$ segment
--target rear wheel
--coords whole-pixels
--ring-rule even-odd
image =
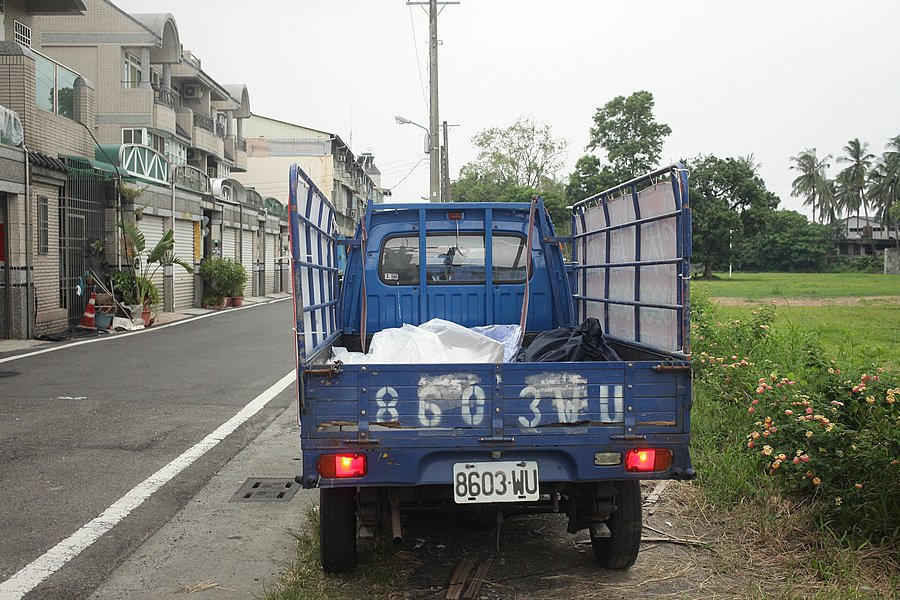
[[[356,565],[357,541],[356,495],[354,489],[339,488],[335,489],[320,489],[320,510],[319,519],[320,541],[320,554],[323,570],[327,573],[342,573],[351,571]]]
[[[591,541],[596,561],[602,568],[613,570],[625,570],[632,566],[636,560],[640,545],[642,529],[642,504],[639,481],[621,481],[616,483],[616,509],[609,517],[606,522],[611,534],[609,538],[592,537]]]

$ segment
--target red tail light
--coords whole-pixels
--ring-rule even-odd
[[[645,472],[664,471],[669,468],[672,462],[672,452],[668,449],[662,449],[648,448],[646,449],[631,449],[627,451],[625,461],[625,468],[627,472]]]
[[[336,455],[323,455],[319,457],[317,464],[317,469],[321,477],[328,478],[345,478],[362,477],[366,475],[367,471],[366,456],[361,454],[338,454]]]

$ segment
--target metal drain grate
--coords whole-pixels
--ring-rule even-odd
[[[20,372],[12,371],[0,371],[0,378],[3,378],[16,376],[20,374]]]
[[[271,478],[250,478],[242,485],[231,499],[232,502],[289,502],[300,487],[293,479]]]

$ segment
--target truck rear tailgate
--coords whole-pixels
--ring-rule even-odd
[[[302,419],[304,423],[304,475],[315,476],[315,459],[320,452],[355,448],[381,458],[415,467],[407,471],[391,468],[386,480],[393,484],[449,483],[447,465],[463,460],[482,460],[500,450],[506,458],[543,461],[541,481],[569,481],[604,477],[591,462],[596,452],[614,452],[651,443],[672,448],[677,460],[683,446],[684,463],[680,468],[687,468],[690,383],[689,370],[658,369],[659,361],[578,363],[530,363],[449,365],[340,365],[330,374],[321,369],[305,373]],[[378,477],[377,466],[369,476]]]

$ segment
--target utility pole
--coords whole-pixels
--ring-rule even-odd
[[[430,116],[428,129],[430,140],[429,154],[430,170],[430,194],[429,199],[432,203],[441,201],[441,170],[442,165],[440,145],[440,127],[438,93],[438,46],[437,21],[439,13],[439,7],[450,4],[459,4],[458,0],[429,0],[425,1],[408,1],[406,5],[428,5],[430,35],[429,40],[429,76],[430,104],[429,108]]]
[[[442,167],[441,181],[442,183],[441,190],[442,188],[441,202],[451,202],[450,191],[449,164],[448,129],[448,124],[446,120],[443,123]]]
[[[430,58],[429,65],[430,114],[429,129],[431,138],[430,157],[430,202],[439,202],[438,193],[440,182],[439,126],[438,91],[438,38],[437,29],[438,7],[437,0],[430,0],[429,11],[430,34],[429,51]]]

